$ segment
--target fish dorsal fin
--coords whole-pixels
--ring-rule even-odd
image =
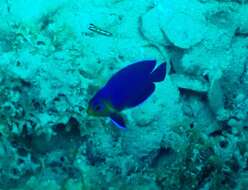
[[[126,127],[124,119],[121,115],[122,114],[116,113],[112,113],[110,116],[110,118],[113,124],[117,127],[122,129],[126,129]]]
[[[148,74],[152,72],[156,64],[156,60],[146,60],[144,61],[140,61],[132,64],[125,67],[119,71],[114,75],[113,76],[111,81],[110,82],[118,76],[119,78],[121,74],[123,76],[124,76],[132,74],[139,74],[137,73],[146,74],[146,73]]]
[[[143,73],[150,72],[154,69],[154,68],[156,64],[156,60],[147,60],[143,61],[137,62],[130,66],[130,67],[134,67],[132,69],[137,71],[135,72],[142,71]]]
[[[151,77],[152,82],[159,82],[164,80],[166,75],[166,64],[165,62],[163,63],[157,67],[153,72],[152,70]]]

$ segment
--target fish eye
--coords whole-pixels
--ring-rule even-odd
[[[99,104],[95,106],[95,110],[97,111],[101,111],[103,107]]]

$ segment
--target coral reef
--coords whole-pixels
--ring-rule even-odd
[[[45,1],[20,0],[12,1],[0,1],[0,113],[0,189],[11,190],[51,189],[56,190],[108,189],[139,190],[187,189],[203,190],[207,189],[246,190],[248,181],[248,0],[172,0],[168,1],[148,0],[71,0],[57,0]],[[144,59],[155,59],[159,62],[168,61],[168,73],[165,82],[157,84],[155,93],[140,106],[123,111],[129,126],[126,131],[115,128],[107,118],[95,118],[87,115],[86,108],[89,100],[111,75],[127,64]]]

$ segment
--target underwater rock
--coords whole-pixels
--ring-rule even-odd
[[[129,133],[123,134],[123,146],[125,147],[125,151],[132,155],[134,159],[138,160],[142,160],[146,159],[148,160],[152,160],[155,155],[156,157],[156,153],[159,148],[160,148],[160,144],[163,137],[163,134],[158,130],[160,129],[154,130],[150,130],[152,129],[145,130],[142,128],[138,128],[134,129],[129,129]],[[131,141],[135,142],[129,145],[128,141],[132,140]],[[137,133],[138,131],[139,135],[137,137]]]
[[[140,29],[142,33],[143,36],[147,39],[153,44],[158,44],[169,45],[170,42],[166,39],[164,38],[166,37],[161,30],[160,24],[161,20],[161,16],[156,8],[153,8],[147,12],[140,18],[141,20],[141,24]]]
[[[53,179],[51,180],[48,179],[41,182],[39,181],[41,180],[34,176],[32,176],[27,182],[25,186],[26,186],[25,189],[33,189],[34,187],[38,190],[45,190],[43,189],[50,190],[59,190],[61,189],[59,184],[57,184],[56,180]]]
[[[241,103],[242,102],[238,102],[234,99],[239,99],[236,97],[241,97],[242,94],[246,94],[246,85],[241,82],[242,81],[242,77],[244,77],[246,72],[245,65],[246,64],[245,57],[241,55],[243,54],[244,56],[246,51],[247,53],[247,50],[237,47],[236,48],[232,53],[233,57],[233,59],[226,68],[222,70],[223,75],[220,81],[221,86],[223,90],[223,93],[225,97],[225,105],[234,105],[230,107],[232,109],[237,105]]]
[[[205,34],[206,30],[203,17],[201,18],[193,18],[190,16],[186,14],[182,13],[176,13],[166,25],[165,23],[162,29],[168,38],[175,46],[186,49],[191,47],[195,45],[200,42],[203,38]]]
[[[195,77],[191,77],[186,75],[180,74],[172,74],[171,77],[172,80],[175,85],[179,88],[190,90],[198,92],[206,93],[209,89],[209,85],[207,81],[201,80]]]
[[[11,187],[15,187],[18,182],[22,181],[22,179],[33,174],[33,173],[37,172],[39,168],[39,164],[35,162],[32,156],[28,150],[20,145],[20,142],[15,142],[12,140],[14,142],[8,142],[6,138],[1,137],[0,140],[0,144],[2,145],[3,149],[4,156],[0,155],[0,165],[1,169],[0,174],[1,177],[0,182],[0,187],[4,189],[10,189]]]
[[[178,64],[179,65],[177,69],[178,72],[195,76],[200,76],[204,73],[211,67],[213,63],[211,64],[208,62],[214,62],[210,59],[206,59],[206,57],[209,57],[210,52],[207,51],[204,47],[200,46],[201,47],[195,46],[188,51],[184,53],[182,58]]]
[[[50,13],[64,5],[66,1],[65,0],[59,1],[57,1],[45,2],[41,0],[37,0],[37,2],[35,3],[31,0],[19,0],[15,2],[8,2],[9,9],[10,15],[11,13],[11,18],[17,22],[31,23],[36,21],[42,16]],[[32,7],[32,9],[29,8]],[[26,13],[28,12],[29,14]]]
[[[182,108],[185,116],[186,115],[188,119],[188,121],[184,123],[188,123],[185,128],[189,128],[193,130],[197,130],[201,132],[205,135],[210,134],[214,131],[218,130],[219,126],[216,120],[216,116],[212,114],[212,113],[207,103],[207,102],[202,101],[202,97],[200,96],[196,96],[191,95],[187,96],[182,97],[182,104],[183,104]]]
[[[241,6],[238,18],[239,22],[238,20],[239,31],[238,32],[243,35],[245,36],[248,35],[248,10],[247,12],[248,8],[248,5],[243,4],[245,5]]]
[[[224,120],[228,118],[228,116],[222,113],[227,113],[223,111],[224,109],[224,96],[223,91],[220,84],[220,79],[222,76],[222,72],[216,72],[216,73],[211,80],[210,85],[210,87],[208,93],[208,99],[209,105],[211,109],[217,116],[220,120]]]
[[[84,188],[82,183],[83,182],[81,182],[77,180],[70,179],[66,181],[65,185],[64,189],[65,187],[65,190],[81,190],[85,188],[85,186]]]
[[[160,110],[161,108],[156,103],[152,102],[149,101],[149,103],[147,102],[142,105],[142,107],[139,107],[132,112],[132,115],[134,119],[135,117],[135,122],[138,128],[139,127],[144,127],[149,126],[159,118],[159,114],[161,110]],[[154,109],[149,109],[152,107],[154,107]],[[148,114],[149,112],[149,116]]]
[[[208,24],[213,25],[219,28],[220,29],[222,28],[229,29],[237,26],[235,26],[236,11],[238,11],[237,6],[233,6],[226,4],[228,5],[224,5],[221,7],[217,5],[219,4],[214,5],[214,3],[212,6],[210,5],[205,14],[206,19],[208,22]]]
[[[184,0],[178,4],[176,0],[171,1],[165,1],[157,2],[153,8],[143,15],[141,19],[141,30],[143,34],[151,43],[169,45],[171,43],[180,48],[186,49],[191,47],[202,41],[206,34],[206,24],[203,13],[203,9],[200,3],[196,1],[192,1]],[[198,7],[197,11],[193,7]]]
[[[194,0],[194,1],[183,0],[179,3],[175,0],[170,1],[159,1],[155,3],[155,6],[142,17],[142,28],[144,32],[144,36],[152,42],[164,43],[165,45],[169,45],[168,41],[180,48],[189,48],[200,42],[203,38],[205,34],[205,21],[203,15],[203,9],[198,1]]]
[[[235,128],[240,130],[245,127],[248,126],[248,120],[247,116],[248,110],[248,98],[245,94],[241,94],[241,92],[233,101],[232,99],[233,108],[230,112],[230,118],[228,121],[228,125],[229,125]]]
[[[180,94],[178,89],[169,76],[167,77],[164,83],[156,86],[156,93],[152,96],[145,102],[141,105],[131,111],[131,116],[128,129],[129,133],[124,133],[122,138],[124,147],[127,152],[131,152],[135,159],[139,160],[141,159],[145,159],[149,161],[153,160],[161,146],[162,139],[167,137],[168,131],[172,130],[174,126],[181,122],[184,118],[181,107],[180,100]],[[174,143],[178,143],[178,141],[174,142],[175,139],[171,138],[166,141],[164,146],[168,146],[177,147]],[[134,141],[134,143],[128,143],[128,141]],[[170,137],[174,134],[170,133]],[[137,136],[134,134],[140,134]]]
[[[236,7],[234,6],[225,6],[221,7],[217,4],[215,5],[214,3],[214,6],[209,6],[209,7],[204,14],[205,17],[207,22],[206,34],[208,34],[204,36],[203,44],[207,49],[211,50],[216,49],[221,50],[228,49],[232,43],[233,37],[237,28],[237,15],[236,11],[238,11]]]

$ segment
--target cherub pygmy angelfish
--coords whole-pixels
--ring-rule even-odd
[[[163,63],[156,68],[155,69],[156,60],[145,60],[127,66],[122,69],[113,75],[109,80],[94,96],[90,101],[88,107],[87,112],[89,115],[110,117],[110,118],[114,125],[120,128],[126,128],[125,121],[120,112],[125,109],[135,107],[143,102],[154,92],[155,88],[155,82],[160,82],[165,79],[166,71],[166,63]]]

